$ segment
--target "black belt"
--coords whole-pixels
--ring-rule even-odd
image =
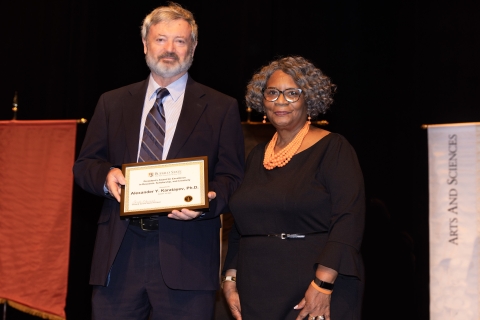
[[[328,233],[325,231],[320,231],[322,232],[318,232],[304,233],[303,234],[297,233],[293,233],[289,234],[289,233],[269,234],[259,234],[245,235],[240,236],[243,237],[274,237],[279,238],[283,240],[288,239],[302,239],[309,235],[324,233]]]
[[[147,231],[158,231],[159,224],[158,217],[148,217],[144,218],[130,218],[130,225],[137,226],[141,228],[142,230]]]

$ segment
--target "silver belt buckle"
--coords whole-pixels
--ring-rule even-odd
[[[140,226],[143,231],[152,231],[148,229],[146,229],[144,227],[143,218],[140,218]]]
[[[281,239],[301,239],[305,238],[305,235],[303,234],[290,234],[282,233],[280,236]]]

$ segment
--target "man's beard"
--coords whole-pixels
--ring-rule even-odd
[[[166,52],[155,59],[151,56],[147,54],[145,56],[146,62],[152,73],[164,78],[170,78],[188,71],[193,61],[193,56],[191,52],[186,56],[185,61],[181,63],[177,54],[173,52]],[[161,64],[160,60],[167,57],[175,59],[177,63],[170,64],[162,63]]]

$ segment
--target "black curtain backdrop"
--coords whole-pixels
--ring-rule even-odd
[[[327,129],[344,135],[356,149],[364,173],[367,193],[367,224],[363,249],[367,271],[364,309],[365,319],[429,319],[429,280],[427,131],[421,128],[422,124],[480,121],[479,101],[480,91],[480,2],[471,0],[448,1],[444,0],[379,0],[297,1],[249,0],[232,2],[216,0],[178,0],[180,4],[193,12],[199,25],[199,42],[190,74],[196,80],[238,99],[243,121],[247,116],[243,97],[246,85],[254,71],[276,57],[292,54],[305,56],[321,68],[338,86],[335,103],[323,118],[329,121]],[[18,92],[18,120],[91,118],[98,98],[105,91],[145,79],[149,71],[145,64],[139,27],[145,15],[164,1],[17,0],[1,2],[0,8],[1,52],[0,120],[11,120],[13,95]],[[74,186],[73,192],[73,212],[70,269],[66,313],[69,320],[90,319],[90,289],[88,282],[90,262],[101,200]],[[88,124],[78,126],[77,153]],[[9,310],[8,319],[22,319],[28,316]],[[254,114],[254,120],[260,120],[262,115]],[[33,181],[41,186],[46,181]]]

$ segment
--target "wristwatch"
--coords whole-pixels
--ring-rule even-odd
[[[221,286],[223,289],[223,286],[224,282],[228,281],[232,282],[236,282],[236,277],[234,276],[222,276]]]
[[[332,283],[326,282],[319,279],[315,277],[314,282],[318,287],[328,290],[333,290],[334,286],[334,284]]]

